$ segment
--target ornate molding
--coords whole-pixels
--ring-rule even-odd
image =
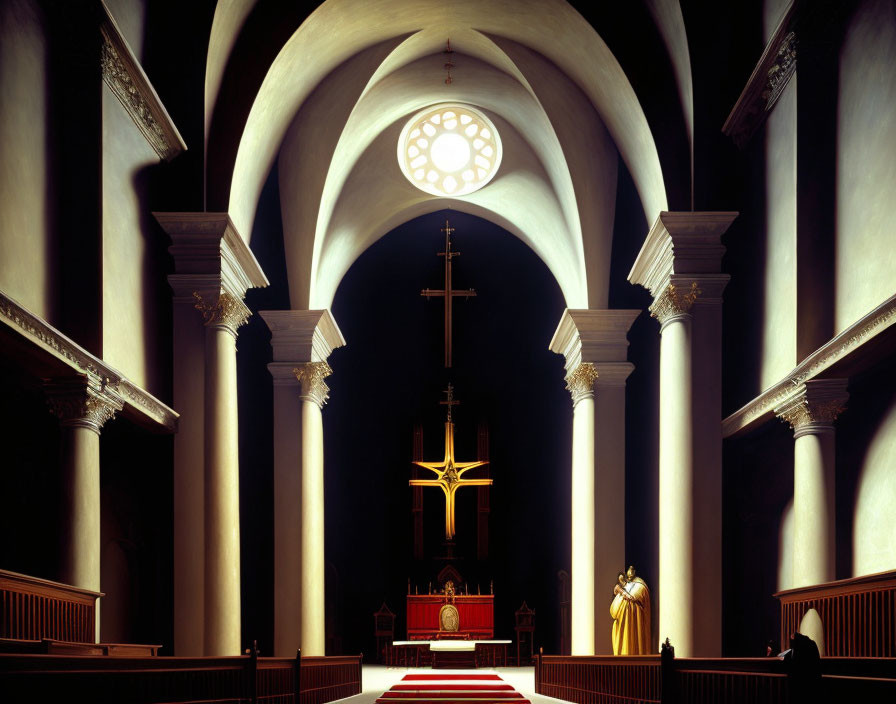
[[[896,324],[896,294],[810,355],[784,378],[766,390],[739,410],[724,419],[722,426],[723,438],[730,437],[771,416],[774,409],[780,406],[794,393],[795,389],[836,364],[852,356],[868,342]]]
[[[594,385],[598,378],[598,373],[593,363],[585,362],[578,365],[566,378],[566,389],[570,391],[574,407],[583,399],[594,396]]]
[[[102,36],[101,65],[103,80],[118,99],[145,138],[162,160],[170,161],[187,148],[181,136],[143,70],[104,4],[100,2],[104,15],[100,28]]]
[[[688,289],[683,289],[673,284],[669,284],[655,300],[649,308],[650,314],[659,321],[662,329],[668,323],[678,318],[688,315],[691,308],[701,292],[695,280]]]
[[[109,378],[117,381],[118,375],[73,341],[27,310],[12,299],[0,292],[0,315],[12,326],[16,327],[22,335],[74,369],[101,377]]]
[[[797,37],[793,30],[798,20],[797,14],[800,3],[793,2],[785,14],[765,48],[742,92],[722,128],[723,133],[732,138],[739,148],[743,148],[765,120],[795,72],[797,60]]]
[[[838,379],[825,379],[805,382],[784,403],[774,409],[777,416],[789,424],[794,431],[794,438],[809,434],[832,431],[834,422],[844,409],[848,397],[846,380]]]
[[[91,374],[77,379],[51,382],[45,386],[51,412],[58,417],[63,427],[77,427],[89,429],[99,434],[104,424],[115,416],[124,406],[121,396],[108,385],[108,379],[101,379]]]
[[[125,410],[132,409],[141,422],[163,432],[175,432],[177,427],[177,413],[104,362],[92,355],[66,336],[4,294],[0,291],[0,321],[12,329],[37,348],[38,353],[58,361],[42,365],[56,371],[48,371],[47,376],[59,376],[59,365],[70,370],[73,375],[85,375],[102,380],[103,387],[120,395],[126,405]]]
[[[210,327],[221,327],[226,329],[235,336],[239,327],[247,323],[251,316],[251,312],[241,299],[234,296],[226,291],[222,290],[214,302],[206,301],[199,292],[194,292],[193,295],[196,302],[194,307],[201,312],[206,325]]]
[[[773,65],[768,69],[766,87],[761,96],[765,103],[766,112],[771,111],[796,69],[797,45],[796,35],[791,30],[780,43]]]
[[[143,414],[149,420],[168,433],[175,433],[177,429],[177,420],[179,416],[175,411],[129,380],[124,377],[118,386],[118,390],[126,403]]]
[[[322,408],[327,402],[330,389],[323,380],[332,374],[332,370],[326,361],[320,362],[308,362],[294,367],[293,372],[296,379],[301,383],[301,398],[312,401]]]

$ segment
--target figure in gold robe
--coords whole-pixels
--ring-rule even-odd
[[[612,628],[612,640],[614,655],[638,655],[651,654],[650,639],[650,596],[646,583],[637,575],[633,566],[629,566],[626,574],[619,573],[618,582],[614,587],[614,598],[610,606],[610,614],[614,621]]]

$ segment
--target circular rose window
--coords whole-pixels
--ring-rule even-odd
[[[500,138],[492,122],[484,115],[471,107],[457,104],[441,104],[427,109],[414,116],[403,129],[398,144],[398,160],[403,173],[412,184],[424,191],[437,196],[458,196],[471,193],[483,187],[492,179],[500,164],[502,152]]]

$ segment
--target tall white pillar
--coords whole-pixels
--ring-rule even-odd
[[[333,349],[344,345],[345,341],[330,313],[324,310],[304,311],[261,311],[261,315],[272,332],[273,361],[268,367],[274,379],[274,557],[274,656],[292,656],[299,647],[305,655],[325,655],[324,471],[322,409],[330,392],[324,380],[332,371],[326,361]]]
[[[174,294],[174,404],[181,416],[174,446],[174,654],[180,656],[215,655],[237,655],[241,652],[240,627],[238,433],[235,341],[238,327],[251,315],[243,301],[247,288],[268,286],[268,282],[254,256],[226,213],[153,213],[170,238],[176,273],[168,277]]]
[[[640,310],[572,310],[564,313],[548,348],[566,358],[567,389],[571,392],[573,403],[571,561],[571,654],[576,655],[612,654],[608,608],[617,574],[625,568],[625,381],[634,367],[626,361],[628,330]]]
[[[197,308],[201,310],[206,322],[204,440],[204,526],[205,548],[204,603],[204,651],[206,655],[238,655],[241,651],[240,529],[239,512],[239,464],[236,355],[237,328],[246,323],[251,313],[241,300],[222,290],[216,300],[208,301],[197,294]]]
[[[737,215],[733,212],[662,212],[649,232],[628,277],[630,282],[646,287],[654,297],[650,313],[660,321],[659,517],[658,644],[668,637],[681,657],[721,655],[721,575],[722,565],[721,520],[721,298],[729,277],[721,272],[721,259],[725,249],[719,240]]]
[[[60,419],[62,476],[63,485],[62,562],[59,578],[65,583],[99,592],[101,571],[100,558],[101,551],[100,456],[99,436],[103,425],[123,408],[123,401],[115,391],[106,387],[101,379],[89,374],[83,377],[55,381],[47,384],[46,389],[51,410]],[[96,608],[95,641],[100,642],[100,602]]]
[[[309,655],[325,655],[325,562],[324,517],[324,474],[322,408],[328,397],[328,389],[323,379],[333,372],[326,362],[310,362],[296,367],[295,374],[301,385],[301,419],[300,426],[301,448],[300,456],[301,492],[301,543],[302,565],[300,601],[301,605],[301,645],[303,652]]]
[[[691,574],[695,566],[693,546],[694,542],[694,459],[692,430],[693,416],[691,366],[691,316],[687,313],[697,293],[680,296],[671,284],[650,309],[660,322],[661,345],[660,350],[659,508],[659,566],[660,578],[659,633],[677,633],[674,643],[677,652],[693,653],[693,610],[695,605],[691,591],[695,585]]]
[[[595,651],[595,621],[594,548],[595,544],[594,465],[594,384],[598,375],[592,363],[579,364],[567,377],[567,388],[572,395],[573,405],[572,457],[571,548],[571,655],[593,655]]]
[[[848,399],[846,379],[823,379],[806,381],[783,403],[774,410],[776,414],[792,426],[794,433],[793,567],[793,588],[824,583],[835,580],[835,421]]]

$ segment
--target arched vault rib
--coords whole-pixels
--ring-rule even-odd
[[[487,4],[477,0],[458,0],[448,5],[432,0],[330,0],[319,7],[289,40],[272,65],[251,110],[239,148],[231,184],[230,213],[240,231],[248,234],[260,191],[290,121],[311,91],[333,68],[357,52],[396,35],[417,31],[423,26],[440,26],[456,21],[488,33],[499,33],[544,55],[584,91],[605,122],[633,176],[649,220],[667,205],[656,148],[638,101],[621,68],[598,35],[571,6],[561,0],[493,0]]]
[[[484,217],[504,227],[528,244],[556,276],[569,307],[585,307],[587,298],[584,268],[581,255],[568,246],[571,235],[565,227],[561,209],[540,162],[510,125],[497,117],[496,125],[504,136],[506,153],[500,174],[488,187],[460,199],[434,198],[411,186],[401,173],[394,157],[395,144],[401,125],[397,124],[381,133],[358,161],[342,191],[324,241],[319,264],[312,286],[311,307],[328,307],[342,277],[361,252],[391,228],[415,216],[448,207]],[[290,271],[290,278],[302,276],[301,272]],[[301,265],[295,260],[289,259],[288,266]]]
[[[568,250],[570,265],[556,275],[560,278],[580,279],[584,261],[579,213],[573,186],[573,175],[569,171],[562,148],[541,105],[510,76],[468,59],[466,65],[468,80],[453,93],[455,100],[475,105],[497,115],[506,116],[524,142],[519,148],[533,153],[547,176],[547,187],[553,191],[551,198],[561,206],[560,217],[553,227],[568,234],[562,242],[553,242],[551,246]],[[316,281],[316,271],[327,237],[334,209],[347,180],[356,167],[361,155],[386,127],[397,120],[403,123],[414,111],[445,98],[431,74],[431,56],[387,76],[359,102],[341,135],[332,160],[325,188],[320,196],[313,257],[308,275],[301,277],[302,284],[293,288],[302,300],[302,285]],[[284,226],[287,240],[310,228],[312,212],[318,202],[316,190],[308,188],[308,184],[315,181],[314,172],[327,167],[308,158],[310,153],[316,153],[317,146],[306,146],[293,134],[299,127],[294,127],[280,156],[281,182],[281,198],[284,204]],[[601,205],[599,194],[581,199],[582,208],[592,209]],[[391,154],[383,153],[384,167],[391,169],[395,162],[394,143]],[[609,166],[615,178],[615,152],[610,151]],[[572,147],[580,149],[588,146],[588,140],[580,140]],[[303,125],[316,118],[304,117],[296,123]],[[589,156],[594,166],[599,155],[593,154]],[[302,266],[309,266],[308,257],[302,257]],[[539,246],[538,237],[532,237],[534,246]],[[349,207],[354,207],[352,201],[343,201]],[[489,185],[483,197],[488,197]],[[309,297],[316,297],[309,289]],[[307,244],[301,247],[307,253]],[[384,201],[379,205],[391,205]]]

